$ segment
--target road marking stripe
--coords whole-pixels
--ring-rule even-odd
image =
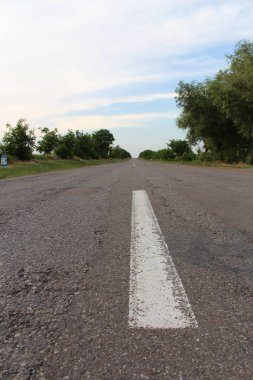
[[[129,327],[158,328],[162,329],[169,328],[176,328],[197,327],[198,325],[183,286],[170,255],[168,248],[163,236],[146,191],[133,191],[132,217],[131,251],[130,274],[129,320]]]

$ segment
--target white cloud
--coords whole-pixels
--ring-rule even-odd
[[[83,101],[75,101],[71,102],[71,111],[80,110],[88,110],[95,109],[101,107],[107,107],[113,104],[118,103],[145,103],[151,102],[157,100],[166,100],[173,99],[177,96],[175,92],[169,92],[167,93],[159,93],[149,94],[138,96],[113,97],[109,98],[93,98]]]
[[[166,120],[174,120],[178,116],[178,112],[169,112],[167,113],[154,113],[132,114],[127,114],[107,116],[83,116],[63,118],[54,119],[54,124],[57,128],[63,132],[67,132],[68,129],[79,130],[87,131],[100,129],[123,128],[127,127],[131,128],[138,127],[146,127],[145,123],[149,121]]]

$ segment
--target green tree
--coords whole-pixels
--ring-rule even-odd
[[[59,136],[59,142],[54,151],[56,155],[63,159],[70,159],[74,157],[75,156],[76,142],[76,138],[75,133],[71,130],[69,130],[68,133],[62,136]]]
[[[76,142],[74,153],[74,155],[83,159],[98,159],[99,155],[96,150],[94,141],[91,135],[87,133],[85,135],[83,132],[77,131],[75,132]]]
[[[185,140],[177,140],[173,139],[167,144],[169,148],[173,151],[176,157],[180,158],[184,155],[183,154],[192,152],[190,144]]]
[[[177,121],[177,125],[181,128],[187,130],[187,136],[191,144],[195,144],[201,141],[203,142],[205,153],[221,160],[230,161],[236,160],[236,153],[241,143],[242,137],[238,131],[232,118],[228,118],[216,104],[214,104],[212,91],[213,81],[208,80],[203,83],[198,83],[192,82],[191,84],[180,82],[177,90],[178,96],[176,100],[179,107],[182,108],[182,112]]]
[[[29,129],[29,124],[27,124],[25,119],[19,119],[15,127],[13,127],[9,124],[6,125],[9,131],[5,133],[3,139],[3,146],[4,152],[13,156],[20,160],[30,160],[32,157],[33,150],[35,147],[35,140],[36,140],[34,132],[32,129]]]
[[[95,146],[95,148],[97,152],[101,158],[107,158],[112,147],[113,141],[115,140],[113,135],[109,130],[105,129],[101,129],[93,133],[92,136]]]
[[[158,159],[163,160],[174,160],[176,156],[176,155],[172,149],[168,148],[164,148],[164,149],[159,150],[155,153],[155,157]]]
[[[222,109],[227,117],[232,117],[240,132],[247,138],[252,139],[253,137],[253,60],[253,43],[249,41],[242,41],[237,44],[233,55],[227,56],[228,62],[228,70],[220,71],[215,80],[220,82],[219,90],[221,93],[216,93],[217,99],[218,100],[217,104],[221,105]]]
[[[179,127],[187,130],[187,137],[192,144],[202,140],[205,149],[205,153],[208,157],[212,157],[230,162],[242,160],[253,161],[253,43],[249,41],[244,41],[237,43],[234,54],[227,57],[228,61],[228,67],[224,70],[220,70],[213,79],[206,80],[202,83],[193,82],[189,83],[180,82],[176,90],[178,95],[176,101],[182,112],[177,121]]]
[[[154,158],[155,154],[155,152],[151,150],[145,150],[141,152],[140,151],[139,158],[149,160]]]
[[[5,148],[4,144],[0,143],[0,155],[4,154],[5,152]]]
[[[127,151],[119,146],[118,144],[117,146],[113,147],[110,152],[109,155],[110,158],[114,158],[125,159],[131,158],[131,154]]]
[[[59,142],[59,138],[57,129],[55,129],[51,131],[47,128],[40,128],[41,131],[43,135],[42,139],[38,142],[37,149],[40,153],[50,154],[55,149]]]
[[[242,41],[237,44],[235,50],[234,54],[227,56],[228,62],[228,68],[218,73],[210,84],[210,91],[213,103],[218,107],[219,107],[227,119],[232,119],[237,132],[234,136],[234,143],[235,147],[234,151],[237,159],[242,160],[251,155],[253,161],[253,43],[249,41]]]

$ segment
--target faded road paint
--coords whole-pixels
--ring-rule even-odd
[[[146,191],[133,191],[132,216],[131,255],[130,270],[130,287],[129,310],[129,327],[159,328],[163,329],[168,328],[176,328],[197,327],[197,323],[190,304],[181,281],[174,265],[167,246],[154,213]]]

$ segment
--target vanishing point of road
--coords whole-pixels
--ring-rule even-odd
[[[251,169],[233,169],[198,167],[131,160],[125,162],[12,179],[0,180],[0,285],[1,289],[0,312],[0,379],[59,379],[174,380],[223,379],[236,380],[253,379],[253,173]]]

